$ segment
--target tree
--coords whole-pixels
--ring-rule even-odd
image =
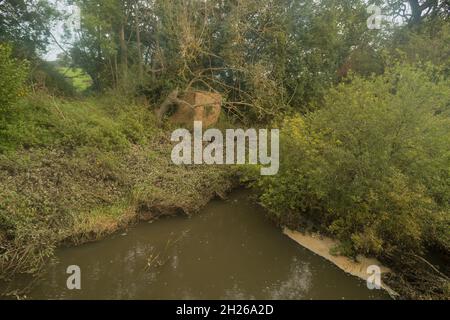
[[[79,39],[72,50],[74,61],[91,75],[97,88],[113,87],[138,84],[142,92],[146,92],[154,102],[161,101],[178,86],[181,91],[194,88],[220,92],[225,98],[225,106],[229,113],[242,120],[268,120],[281,115],[291,107],[300,108],[321,97],[324,91],[339,80],[339,68],[344,64],[355,49],[362,48],[369,51],[375,35],[367,30],[364,0],[353,0],[343,3],[327,0],[316,1],[274,0],[199,1],[187,0],[155,0],[151,1],[131,0],[86,1],[77,0],[81,13],[81,28],[79,32]],[[137,73],[137,77],[126,78],[128,73]]]
[[[246,0],[228,2],[218,1],[199,2],[195,1],[174,1],[160,0],[155,2],[155,13],[158,18],[155,62],[159,80],[165,84],[171,83],[181,87],[197,86],[207,90],[220,91],[227,99],[226,106],[231,113],[242,119],[249,116],[251,120],[273,119],[291,106],[300,109],[312,101],[319,99],[324,90],[338,81],[338,70],[356,48],[369,48],[375,35],[367,31],[365,7],[363,1],[350,1],[343,4],[332,1],[306,1],[302,2],[290,0],[280,1],[267,0],[261,1]]]
[[[449,17],[450,7],[450,3],[446,0],[409,0],[405,1],[399,0],[388,0],[386,6],[388,11],[393,17],[405,20],[410,26],[415,26],[419,25],[424,21],[437,18],[438,17],[447,19]],[[385,1],[373,1],[378,4],[385,4]]]
[[[449,209],[450,191],[450,160],[448,150],[450,135],[449,101],[450,97],[449,82],[441,77],[436,79],[433,70],[409,65],[400,65],[386,70],[385,74],[368,78],[354,77],[347,83],[341,84],[327,92],[323,108],[303,117],[299,115],[287,118],[284,122],[280,143],[280,151],[283,155],[279,174],[272,177],[260,177],[257,169],[257,183],[262,193],[261,202],[283,225],[288,224],[294,228],[306,225],[305,221],[313,222],[324,231],[340,239],[342,252],[348,254],[388,254],[398,250],[419,253],[424,247],[437,246],[447,252],[450,246],[448,228],[450,221]]]
[[[23,57],[34,57],[37,51],[44,51],[51,38],[50,27],[53,20],[58,17],[58,13],[53,6],[49,4],[47,0],[6,0],[0,2],[0,42],[9,42],[13,44],[16,55]]]

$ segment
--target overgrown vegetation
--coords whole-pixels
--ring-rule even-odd
[[[284,120],[282,134],[282,174],[276,176],[259,179],[259,185],[264,191],[262,202],[284,220],[294,222],[300,212],[309,220],[317,221],[341,240],[347,253],[377,254],[395,249],[420,251],[425,243],[433,242],[448,250],[450,246],[448,228],[443,227],[444,222],[450,223],[448,214],[450,196],[448,164],[450,160],[447,147],[450,143],[450,120],[448,116],[450,96],[448,80],[430,80],[430,75],[414,68],[401,66],[388,70],[384,75],[367,79],[353,77],[350,84],[343,84],[328,92],[322,109],[303,117],[298,115]],[[436,233],[436,227],[442,231]]]
[[[57,70],[61,73],[63,77],[69,80],[73,87],[78,93],[82,93],[89,89],[90,88],[92,84],[92,80],[91,79],[82,69],[78,68],[61,67],[57,67]]]
[[[157,127],[153,114],[144,106],[134,105],[131,100],[113,96],[71,101],[57,99],[45,94],[27,96],[14,105],[14,119],[10,119],[7,134],[0,159],[0,254],[0,276],[4,280],[17,273],[34,273],[40,269],[60,242],[77,244],[98,239],[140,219],[150,219],[162,214],[193,214],[215,195],[224,195],[234,182],[229,169],[213,167],[177,167],[170,162],[171,142],[167,139],[171,136],[162,128]]]
[[[24,83],[27,76],[27,61],[19,61],[11,56],[12,51],[11,47],[5,44],[0,44],[0,75],[1,73],[0,82],[0,116],[5,117],[7,113],[11,113],[9,109],[12,103],[13,103],[17,100],[19,96],[25,93]],[[4,119],[1,123],[5,123]]]
[[[67,40],[70,44],[55,62],[45,62],[39,57],[49,43],[57,41],[49,26],[70,16],[67,12],[60,12],[46,0],[22,0],[0,2],[0,277],[7,279],[18,273],[35,273],[52,254],[55,247],[62,242],[79,243],[96,239],[140,218],[147,219],[162,213],[194,212],[215,194],[221,194],[232,186],[234,175],[230,168],[202,166],[177,167],[170,163],[169,124],[157,125],[153,110],[172,93],[201,90],[221,93],[226,121],[245,126],[279,126],[281,130],[281,167],[278,175],[269,178],[256,175],[253,167],[243,168],[243,180],[252,182],[260,190],[260,201],[278,222],[294,228],[311,226],[340,240],[339,252],[352,256],[362,253],[379,257],[398,272],[391,280],[407,298],[449,298],[448,270],[440,270],[423,258],[430,249],[449,259],[450,253],[450,131],[449,1],[368,1],[382,7],[384,15],[400,25],[383,24],[381,31],[367,28],[367,1],[357,0],[280,0],[197,1],[191,0],[71,0],[80,10],[79,22],[67,27]]]
[[[436,76],[435,70],[428,71],[408,66],[396,66],[389,69],[381,76],[376,76],[366,79],[356,76],[333,89],[326,95],[321,109],[305,116],[298,115],[285,119],[282,125],[281,148],[282,159],[280,174],[272,177],[257,177],[257,185],[262,192],[261,201],[281,222],[295,228],[305,228],[309,222],[340,240],[339,250],[342,254],[354,256],[361,254],[380,257],[409,252],[421,255],[426,248],[437,248],[443,252],[450,252],[450,170],[450,156],[448,148],[450,144],[450,88],[448,79]]]

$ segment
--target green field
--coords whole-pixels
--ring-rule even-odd
[[[57,70],[62,74],[70,81],[71,81],[73,85],[77,92],[82,92],[86,90],[92,85],[92,81],[91,77],[87,74],[80,68],[79,68],[58,67]]]

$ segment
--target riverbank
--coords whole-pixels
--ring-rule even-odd
[[[170,128],[159,127],[146,106],[131,104],[119,98],[103,100],[97,99],[63,102],[47,96],[29,97],[16,106],[21,115],[33,117],[27,120],[27,136],[20,136],[19,120],[11,130],[10,144],[15,143],[15,147],[0,153],[0,280],[7,281],[20,274],[37,275],[53,256],[56,248],[62,245],[75,245],[100,239],[137,221],[153,219],[160,215],[194,214],[214,197],[223,195],[235,184],[234,175],[229,167],[209,166],[175,166],[170,159],[171,145],[170,138]]]
[[[323,226],[315,222],[306,220],[286,221],[281,220],[268,210],[268,217],[281,228],[281,232],[302,247],[329,261],[346,273],[366,281],[368,277],[368,267],[374,265],[379,266],[381,270],[381,287],[391,298],[401,300],[448,300],[450,296],[450,281],[448,275],[448,261],[445,252],[427,251],[422,256],[411,252],[402,252],[398,251],[394,254],[383,253],[377,256],[367,257],[361,254],[355,255],[346,254],[342,252],[342,243],[336,238],[329,234]]]
[[[93,154],[73,157],[59,152],[50,157],[51,152],[42,150],[26,153],[33,165],[10,174],[4,165],[0,171],[1,181],[4,216],[8,215],[16,224],[14,229],[2,230],[2,241],[1,274],[4,281],[22,273],[38,275],[40,271],[53,256],[56,248],[60,246],[70,246],[98,240],[139,221],[154,219],[162,215],[194,214],[216,196],[222,197],[234,185],[233,177],[228,170],[208,166],[200,167],[175,167],[170,164],[163,149],[156,153],[154,148],[140,148],[135,145],[130,154],[124,156],[109,154],[110,159],[116,162],[116,167],[106,169],[101,154]],[[147,156],[153,153],[153,157]]]
[[[381,262],[374,258],[370,258],[362,256],[358,256],[355,260],[345,256],[331,254],[338,244],[338,242],[330,238],[317,234],[310,234],[298,231],[294,231],[284,227],[283,233],[297,243],[316,254],[332,263],[345,272],[361,279],[367,281],[370,275],[368,272],[369,267],[376,266],[380,268],[381,284],[381,288],[387,292],[394,299],[399,297],[398,293],[389,287],[382,279],[392,272],[388,267],[384,266]]]
[[[25,274],[37,275],[53,256],[56,248],[62,245],[76,245],[101,239],[140,220],[151,220],[161,215],[194,214],[214,197],[222,197],[237,184],[235,171],[228,166],[176,166],[171,161],[170,127],[160,127],[147,106],[132,103],[127,99],[116,97],[104,97],[70,101],[64,101],[43,95],[27,97],[15,106],[13,115],[17,117],[1,135],[7,137],[0,149],[0,280],[7,281],[18,275]],[[445,298],[449,292],[446,280],[420,259],[403,261],[400,255],[383,264],[404,271],[390,277],[387,284],[406,298]],[[273,189],[277,195],[283,195],[283,189]],[[292,211],[294,218],[298,211]]]
[[[265,216],[265,210],[255,202],[251,190],[238,188],[228,194],[226,200],[214,199],[196,214],[188,218],[183,216],[163,218],[151,223],[142,222],[99,241],[79,246],[61,248],[56,251],[57,262],[48,266],[45,273],[27,295],[27,299],[209,299],[262,299],[315,300],[319,299],[374,300],[390,298],[383,290],[369,290],[364,282],[343,272],[317,255],[301,247],[281,233],[279,228]],[[81,290],[66,290],[66,267],[76,263],[82,271]]]

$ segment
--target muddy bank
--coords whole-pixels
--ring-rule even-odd
[[[336,240],[317,234],[309,234],[291,230],[287,228],[283,228],[283,233],[296,242],[311,251],[325,259],[331,262],[343,271],[361,279],[365,281],[369,278],[370,274],[367,273],[368,268],[374,265],[380,268],[382,277],[392,272],[389,268],[385,266],[375,258],[368,258],[360,255],[354,260],[344,256],[334,255],[330,253],[338,244]],[[398,294],[385,283],[381,280],[381,287],[393,298],[397,298]]]
[[[375,258],[370,258],[359,255],[354,259],[345,256],[335,255],[332,253],[338,244],[338,241],[320,234],[295,231],[285,227],[283,233],[300,245],[332,263],[345,272],[366,281],[370,275],[366,272],[368,267],[374,265],[380,267],[381,275],[381,286],[393,299],[424,300],[436,299],[443,300],[448,300],[450,289],[450,282],[448,276],[442,271],[440,271],[438,266],[431,263],[423,257],[407,252],[398,252],[394,255],[384,256],[382,261]]]

